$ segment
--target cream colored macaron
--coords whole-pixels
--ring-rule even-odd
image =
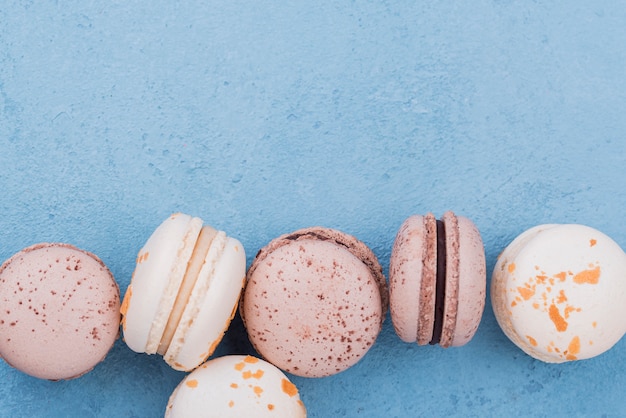
[[[557,363],[594,357],[608,350],[624,335],[626,322],[626,256],[617,243],[603,233],[587,226],[572,224],[559,225],[549,224],[534,227],[521,234],[502,252],[495,266],[491,284],[492,305],[497,320],[506,335],[527,354],[545,362]]]
[[[179,384],[170,397],[165,414],[165,418],[221,417],[252,417],[297,418],[306,417],[306,410],[296,387],[278,368],[267,362],[252,356],[232,355],[212,359],[193,371]]]
[[[236,310],[241,290],[244,284],[246,261],[244,249],[240,242],[209,226],[204,226],[200,218],[178,213],[165,220],[154,232],[138,254],[136,267],[122,303],[122,326],[125,343],[134,351],[150,354],[159,353],[173,369],[187,371],[192,370],[205,361],[214,351],[228,327]]]

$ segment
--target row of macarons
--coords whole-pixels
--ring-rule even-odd
[[[125,343],[136,352],[161,355],[174,370],[192,371],[171,396],[166,414],[177,417],[177,397],[180,405],[195,405],[190,399],[219,399],[230,413],[254,405],[277,416],[282,408],[306,413],[296,389],[282,372],[308,377],[324,377],[343,371],[358,362],[374,344],[389,308],[395,331],[403,341],[447,347],[464,345],[473,338],[483,315],[487,288],[485,256],[481,235],[472,221],[448,211],[438,221],[433,214],[411,216],[400,226],[393,245],[387,281],[377,257],[362,241],[341,231],[320,227],[306,228],[277,237],[260,250],[247,270],[244,247],[238,240],[203,223],[202,219],[177,212],[158,226],[138,254],[134,272],[121,304],[118,284],[99,257],[67,244],[36,244],[17,253],[0,267],[0,356],[13,367],[36,377],[55,380],[78,377],[102,361],[119,335],[120,321]],[[491,280],[491,299],[495,316],[504,333],[527,354],[547,362],[561,362],[593,357],[611,348],[624,334],[626,283],[626,256],[617,243],[602,233],[585,225],[537,225],[519,236],[499,255]],[[210,360],[238,308],[253,346],[262,358],[233,356]],[[230,389],[243,388],[247,401],[226,396],[209,396],[201,390],[218,390],[217,376],[237,372],[241,382],[225,377]],[[263,375],[273,382],[266,389],[261,383]],[[213,384],[198,384],[211,377]],[[278,398],[266,401],[274,392]]]

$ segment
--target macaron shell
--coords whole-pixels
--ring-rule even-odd
[[[212,354],[228,328],[234,315],[245,280],[246,258],[244,248],[238,240],[227,236],[220,231],[214,239],[201,272],[186,307],[171,344],[164,356],[165,361],[175,369],[186,371],[192,370],[207,359]]]
[[[546,362],[562,362],[593,357],[609,349],[623,336],[625,329],[623,318],[626,314],[626,306],[623,302],[626,297],[626,256],[620,247],[608,237],[595,229],[580,225],[553,225],[537,227],[519,237],[511,245],[511,249],[504,252],[496,264],[493,277],[492,296],[496,317],[506,335],[527,354]]]
[[[231,355],[210,360],[189,374],[177,387],[170,397],[165,414],[165,418],[226,417],[272,417],[297,418],[306,417],[306,410],[301,400],[297,389],[279,369],[267,362],[251,356]]]
[[[45,243],[35,245],[18,252],[0,267],[0,301],[2,308],[0,315],[0,353],[6,362],[25,373],[39,378],[54,380],[75,378],[87,372],[104,359],[119,335],[119,288],[111,273],[97,256],[67,244]]]
[[[122,309],[124,342],[135,352],[156,353],[174,303],[196,240],[202,226],[202,220],[178,213],[171,216],[157,227],[137,256],[137,264],[125,296]]]
[[[378,281],[368,266],[344,245],[338,245],[335,240],[318,239],[323,235],[309,234],[301,235],[293,233],[294,240],[279,236],[278,241],[267,244],[272,251],[262,250],[249,271],[241,311],[251,342],[262,356],[280,368],[296,375],[312,377],[328,376],[344,370],[356,363],[372,346],[382,326],[383,314],[383,302]]]
[[[432,213],[425,216],[414,215],[406,219],[401,226],[396,236],[390,260],[389,280],[390,284],[390,304],[392,323],[397,334],[404,342],[416,342],[421,345],[427,344],[431,341],[433,333],[435,301],[436,269],[436,221]]]
[[[457,217],[459,237],[459,285],[456,323],[451,346],[461,346],[469,342],[476,333],[483,314],[486,296],[486,265],[484,247],[480,233],[472,221],[462,216]]]
[[[422,277],[423,261],[425,246],[425,231],[422,216],[415,215],[406,219],[398,230],[394,242],[390,259],[389,275],[390,309],[392,321],[397,335],[405,342],[415,342],[418,338],[418,326],[419,308],[420,290],[420,280],[416,279]]]
[[[459,281],[460,276],[459,259],[460,250],[459,233],[457,218],[452,212],[446,212],[442,218],[444,226],[446,253],[445,296],[444,297],[444,312],[441,336],[439,345],[445,348],[451,346],[453,338],[455,334],[458,308],[459,308]]]

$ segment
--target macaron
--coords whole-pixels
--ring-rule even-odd
[[[311,227],[283,235],[273,240],[258,252],[249,270],[240,310],[250,341],[261,356],[281,369],[298,376],[313,377],[329,376],[347,369],[359,361],[373,345],[381,329],[388,305],[388,295],[386,281],[376,256],[365,244],[353,236],[334,229],[319,227]]]
[[[245,278],[246,259],[243,245],[236,239],[203,223],[202,219],[178,213],[170,216],[155,230],[138,254],[135,269],[122,304],[122,325],[124,341],[135,352],[162,355],[167,364],[176,370],[190,371],[205,361],[214,351],[228,328],[236,309]]]
[[[165,413],[166,418],[218,417],[223,418],[256,417],[306,418],[306,410],[296,387],[283,372],[271,364],[253,356],[230,355],[209,360],[184,378],[171,395]]]
[[[2,264],[0,271],[0,355],[8,364],[25,373],[38,378],[52,380],[71,379],[82,375],[91,370],[104,359],[119,335],[120,305],[119,288],[112,274],[102,261],[95,255],[69,244],[57,243],[40,243],[21,250]]]
[[[491,284],[491,300],[496,320],[509,339],[528,355],[545,362],[556,363],[592,358],[608,350],[620,340],[626,330],[626,256],[618,244],[606,235],[591,227],[575,224],[547,224],[536,226],[522,233],[510,243],[500,255],[494,268]]]
[[[424,216],[414,215],[405,220],[398,231],[393,245],[389,268],[391,318],[397,335],[404,341],[422,345],[437,344],[443,347],[461,346],[469,342],[476,333],[484,310],[486,294],[486,269],[484,249],[480,233],[471,220],[447,211],[439,221],[430,213]]]

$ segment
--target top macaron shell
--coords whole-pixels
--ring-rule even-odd
[[[538,225],[528,230],[516,238],[501,254],[495,266],[491,286],[492,303],[496,319],[506,335],[526,353],[542,361],[555,363],[590,358],[609,350],[625,333],[626,305],[624,301],[626,297],[626,256],[621,248],[609,237],[590,227],[575,224],[557,225]]]
[[[165,220],[153,233],[138,254],[136,268],[125,296],[122,308],[124,340],[133,351],[151,354],[156,353],[175,305],[180,288],[202,227],[202,220],[188,215],[177,213]],[[245,279],[245,252],[240,242],[221,231],[215,234],[192,291],[182,313],[171,342],[164,355],[164,360],[174,369],[188,371],[196,367],[212,354],[227,328],[235,311]]]
[[[404,342],[416,342],[421,345],[428,344],[433,336],[435,317],[435,301],[437,269],[437,245],[436,220],[432,213],[424,216],[414,215],[406,219],[398,231],[390,260],[390,299],[392,320],[397,334]],[[486,293],[486,269],[483,243],[479,232],[474,224],[469,219],[446,212],[441,219],[444,225],[446,248],[446,260],[445,291],[443,307],[442,329],[439,344],[444,347],[464,345],[471,340],[478,328],[484,309]]]
[[[246,417],[306,418],[306,410],[295,385],[275,366],[256,357],[239,355],[230,355],[209,360],[184,378],[171,395],[165,413],[166,418],[218,417],[222,418],[231,417],[235,418]]]
[[[119,335],[120,299],[118,286],[110,271],[97,256],[68,244],[52,243],[43,243],[31,246],[15,254],[0,267],[0,301],[2,308],[0,315],[0,354],[10,365],[30,375],[44,379],[57,380],[75,378],[87,372],[104,359]]]
[[[258,352],[268,361],[293,374],[310,377],[320,377],[335,374],[355,364],[371,347],[380,331],[388,303],[386,282],[375,256],[365,245],[352,236],[327,228],[313,227],[286,234],[273,240],[259,252],[248,272],[248,282],[244,291],[241,313],[251,341]]]

